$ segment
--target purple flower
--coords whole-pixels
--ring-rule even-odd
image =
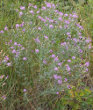
[[[56,92],[56,94],[59,94],[59,92]]]
[[[39,53],[39,49],[35,49],[35,52],[38,53]]]
[[[58,57],[55,57],[54,60],[56,63],[58,61]]]
[[[65,78],[64,81],[67,82],[67,78]]]
[[[44,38],[47,39],[48,39],[48,37],[44,35]]]
[[[62,80],[58,80],[58,84],[62,84]]]
[[[66,70],[69,72],[71,70],[68,64],[66,66]]]
[[[13,48],[12,53],[16,53],[16,50],[14,49]]]
[[[71,62],[71,60],[66,60],[69,62]]]
[[[60,17],[57,19],[60,21],[62,21],[62,18]]]
[[[7,99],[6,98],[5,94],[3,97],[2,95],[3,100]]]
[[[1,29],[0,33],[4,33],[3,29],[2,31]]]
[[[28,90],[24,89],[23,88],[23,92],[26,92]]]
[[[19,16],[22,16],[23,14],[23,12],[19,12]]]
[[[25,10],[25,7],[24,6],[20,6],[21,11],[22,10]]]
[[[46,10],[46,6],[45,8],[44,6],[40,9],[45,10]]]
[[[37,8],[36,4],[35,6],[32,7],[36,9],[37,9]]]
[[[37,14],[40,12],[38,9]]]
[[[17,24],[16,24],[16,29],[21,25]]]
[[[37,38],[34,40],[38,43],[40,43],[40,42],[39,38]]]
[[[72,55],[72,59],[75,59],[77,57],[73,56]]]
[[[52,23],[50,26],[49,24],[49,28],[53,28],[53,27]]]
[[[43,60],[43,63],[46,64],[47,64],[46,60]]]
[[[53,76],[56,81],[58,78],[57,74],[54,74]]]
[[[60,14],[58,15],[63,16],[63,13],[61,12],[58,13]]]
[[[56,67],[53,69],[56,71],[58,71],[58,68]]]
[[[51,57],[54,58],[55,58],[55,54],[52,54]]]
[[[17,42],[14,42],[14,45],[17,46]]]
[[[6,25],[4,29],[5,30],[6,30],[7,32],[8,28]]]
[[[23,60],[26,61],[28,59],[25,57],[23,57]]]
[[[89,62],[86,62],[85,65],[87,68],[89,66]]]
[[[63,64],[60,62],[59,61],[58,66],[61,66]]]
[[[11,66],[11,63],[7,63],[7,66]]]
[[[38,30],[41,30],[41,27],[38,27]]]
[[[54,51],[51,49],[48,51],[51,53]]]
[[[34,11],[32,10],[28,11],[32,14],[34,14]]]

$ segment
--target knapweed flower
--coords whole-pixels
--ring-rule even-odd
[[[58,57],[55,57],[54,60],[56,62],[59,60]]]
[[[65,77],[64,82],[67,82],[67,78],[66,79]]]
[[[72,59],[75,59],[77,57],[73,56],[72,55]]]
[[[20,25],[18,24],[16,24],[16,29],[20,27]]]
[[[55,54],[52,54],[51,57],[54,58],[55,58]]]
[[[3,29],[2,31],[1,29],[0,33],[4,33]]]
[[[35,42],[40,43],[40,41],[38,37],[37,39],[36,37]]]
[[[51,28],[51,29],[55,27],[51,24],[50,26],[49,24],[49,28]]]
[[[56,92],[57,96],[59,93],[60,92]]]
[[[45,8],[44,6],[40,9],[45,10],[46,10],[46,6]]]
[[[47,61],[45,60],[42,61],[44,62],[42,63],[47,64]]]
[[[12,53],[16,53],[16,50],[14,49],[13,48]]]
[[[38,30],[41,30],[41,27],[38,27]]]
[[[57,71],[58,71],[58,67],[55,67],[54,70]]]
[[[44,35],[44,38],[47,39],[48,39],[48,37]]]
[[[89,66],[89,62],[86,62],[85,65],[87,68]]]
[[[6,25],[4,29],[6,32],[8,29],[8,27]]]
[[[62,21],[62,18],[60,17],[57,19],[60,21]]]
[[[66,70],[69,72],[71,69],[67,63],[66,66]]]
[[[22,10],[25,10],[25,7],[24,6],[20,6],[21,11]]]
[[[60,62],[59,61],[58,66],[61,66],[62,64],[62,62]]]
[[[28,90],[24,89],[23,88],[23,92],[26,92]]]
[[[62,80],[58,80],[58,84],[62,84]]]
[[[38,53],[39,53],[39,49],[35,49],[35,52]]]
[[[3,79],[5,75],[1,75],[0,78],[1,79]]]
[[[56,74],[53,75],[53,76],[56,81],[58,79],[58,75]]]
[[[34,11],[32,10],[28,11],[32,14],[34,14]]]
[[[71,60],[67,60],[67,62],[71,62]]]
[[[6,64],[7,66],[11,66],[12,65],[11,62]]]
[[[5,94],[3,97],[2,95],[3,100],[7,99],[6,98]]]
[[[28,59],[25,57],[23,57],[23,60],[26,61]]]
[[[19,16],[22,16],[23,14],[23,12],[19,12]]]

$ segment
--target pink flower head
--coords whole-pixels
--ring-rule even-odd
[[[56,94],[59,94],[59,92],[56,92]]]
[[[58,57],[55,57],[54,60],[56,63],[58,61]]]
[[[23,88],[23,92],[26,92],[28,90],[24,89]]]
[[[64,81],[67,82],[67,78],[65,78]]]
[[[7,66],[11,66],[11,63],[7,63]]]
[[[25,57],[23,57],[23,60],[26,61],[28,59]]]
[[[59,61],[58,66],[61,66],[62,64],[62,62],[60,62]]]
[[[42,61],[44,62],[42,63],[47,64],[47,61],[45,60]]]
[[[39,53],[39,49],[35,49],[35,52],[38,53]]]
[[[75,59],[77,57],[73,56],[72,55],[72,59]]]
[[[38,27],[38,30],[41,30],[41,27]]]
[[[47,39],[48,39],[48,37],[44,35],[44,38]]]
[[[49,28],[51,28],[51,29],[55,27],[51,24],[50,26],[49,24]]]
[[[60,21],[62,21],[62,18],[60,17],[57,19]]]
[[[8,29],[8,27],[6,25],[4,29],[6,32]]]
[[[54,58],[55,58],[55,54],[52,54],[51,57]]]
[[[25,7],[24,6],[20,6],[21,11],[22,10],[25,10]]]
[[[62,80],[58,80],[58,84],[62,84]]]
[[[53,76],[56,81],[58,78],[57,74],[54,74]]]
[[[71,62],[71,60],[66,60],[69,62]]]
[[[21,25],[17,24],[16,24],[16,29]]]
[[[23,14],[23,12],[19,12],[19,16],[22,16]]]
[[[40,43],[40,42],[39,38],[37,38],[34,40],[38,43]]]
[[[32,10],[28,11],[32,14],[34,14],[34,11]]]
[[[0,33],[4,33],[3,29],[2,31],[1,29]]]
[[[71,69],[67,63],[66,67],[66,71],[67,69],[68,73]]]
[[[45,8],[44,6],[40,9],[45,10],[46,10],[46,6]]]
[[[87,68],[89,66],[89,62],[86,62],[85,65]]]
[[[56,71],[58,71],[58,68],[56,67],[53,69]]]

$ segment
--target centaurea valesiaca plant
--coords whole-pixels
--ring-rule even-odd
[[[6,63],[6,67],[9,67],[9,70],[6,72],[6,68],[1,70],[3,74],[5,72],[10,75],[11,79],[12,82],[13,80],[13,84],[11,84],[11,87],[14,86],[13,90],[14,96],[10,94],[11,92],[7,95],[5,100],[10,96],[14,99],[16,95],[20,97],[20,95],[21,95],[23,102],[21,102],[21,98],[18,102],[22,103],[28,100],[32,102],[30,103],[36,104],[35,106],[36,108],[40,107],[44,109],[46,109],[42,107],[47,107],[47,101],[54,100],[56,100],[59,94],[69,90],[73,88],[73,86],[76,86],[78,81],[82,76],[88,72],[89,62],[87,61],[88,59],[88,54],[91,48],[90,41],[92,40],[88,40],[84,35],[83,32],[83,28],[78,22],[78,17],[76,13],[67,14],[61,12],[57,10],[55,5],[52,3],[45,2],[45,4],[41,6],[41,8],[40,9],[33,5],[34,4],[29,4],[27,11],[25,11],[25,7],[23,6],[20,7],[19,11],[17,11],[22,20],[22,24],[16,24],[15,29],[7,30],[4,36],[4,32],[2,29],[0,32],[4,44],[4,40],[5,42],[5,50],[8,50],[5,52],[7,55],[2,62]],[[2,66],[2,63],[0,63],[0,66]],[[7,91],[5,91],[6,93],[7,94]]]

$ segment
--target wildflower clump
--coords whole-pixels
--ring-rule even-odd
[[[31,99],[31,103],[36,103],[36,108],[40,107],[44,109],[46,109],[48,100],[56,100],[60,94],[61,93],[65,93],[71,89],[75,86],[76,86],[78,81],[82,76],[88,72],[89,62],[87,61],[88,59],[88,54],[90,50],[91,46],[89,43],[90,42],[87,37],[85,37],[83,32],[83,28],[78,22],[78,17],[76,13],[71,13],[71,14],[60,12],[60,11],[56,9],[56,5],[52,3],[44,2],[46,3],[41,6],[41,8],[39,8],[35,5],[31,4],[30,3],[27,10],[25,13],[25,8],[24,6],[20,6],[20,8],[17,12],[21,18],[22,19],[22,23],[20,24],[16,24],[14,29],[11,29],[9,32],[7,29],[5,36],[3,30],[0,31],[0,34],[4,37],[1,39],[7,43],[3,44],[8,51],[7,50],[8,58],[6,55],[3,61],[4,62],[8,64],[5,66],[12,66],[9,71],[5,72],[13,77],[11,80],[16,80],[16,84],[14,86],[18,88],[14,91],[19,96],[21,92],[23,96],[25,91],[26,93],[26,99],[27,101]],[[10,65],[8,61],[12,63]],[[4,72],[6,71],[5,70],[1,70]],[[2,66],[2,62],[1,64],[0,66]],[[12,70],[12,73],[8,73],[11,72]]]

